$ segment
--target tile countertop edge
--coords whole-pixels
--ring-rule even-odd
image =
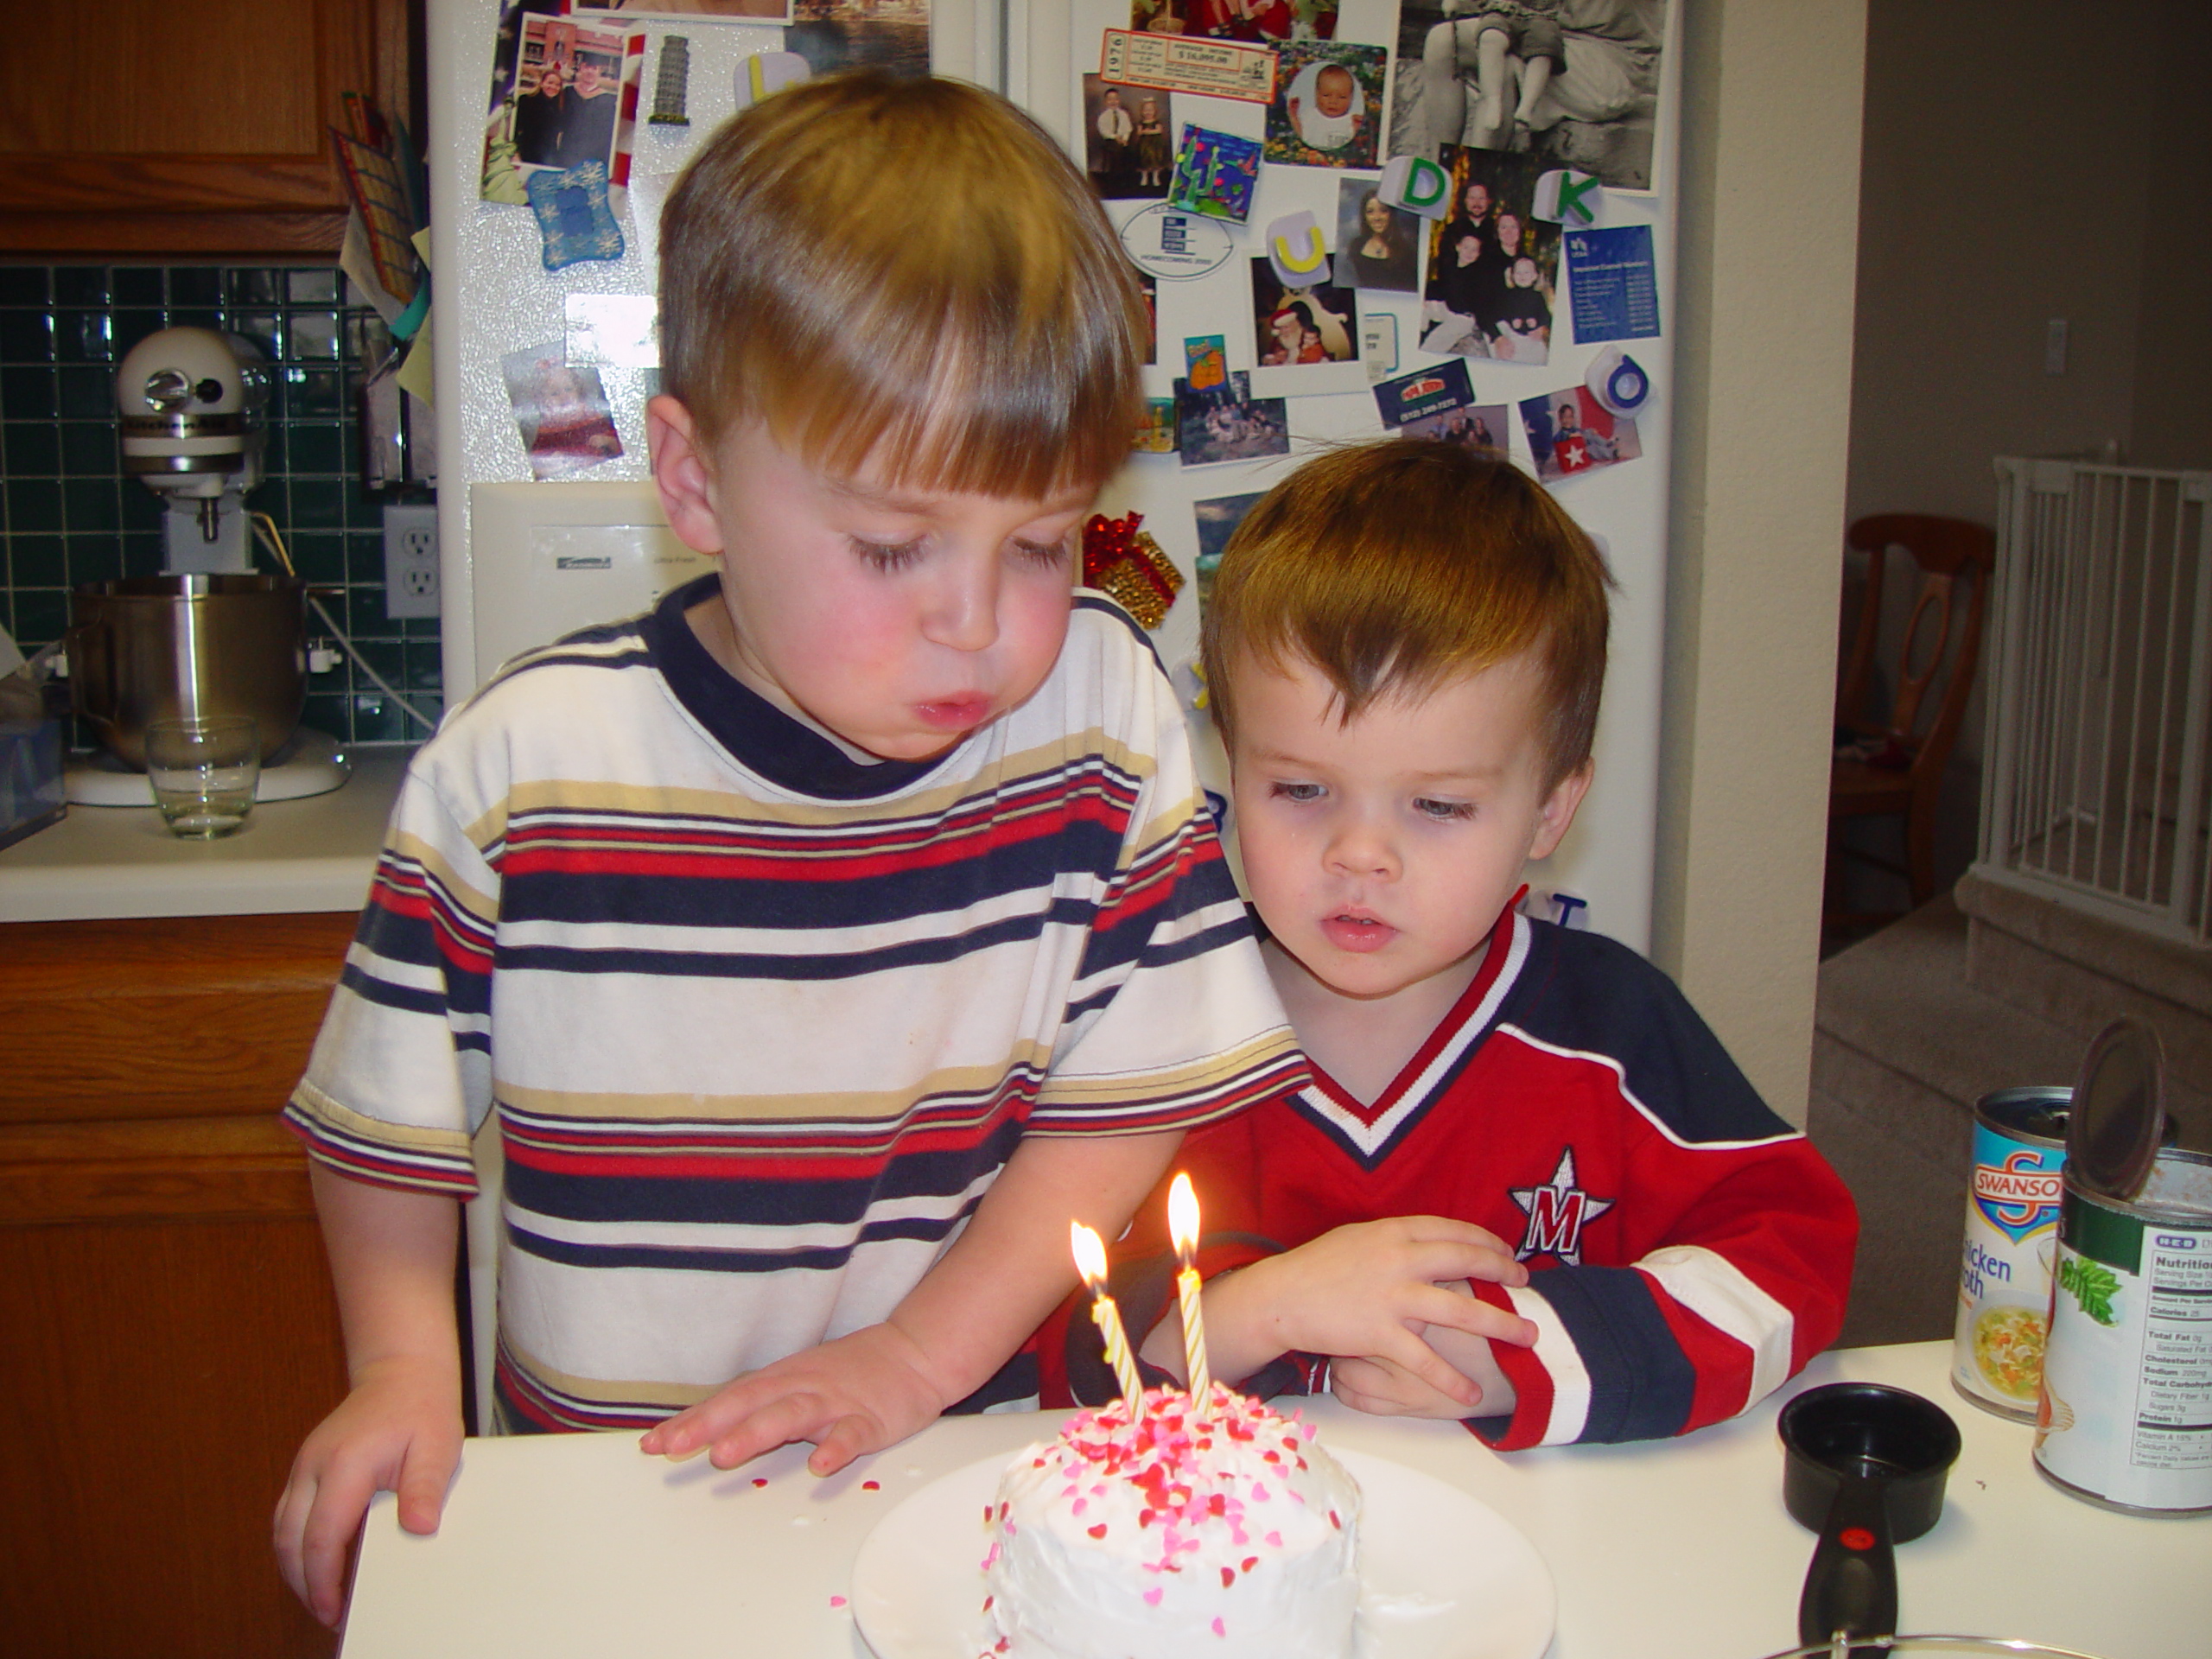
[[[0,852],[0,923],[359,911],[365,904],[384,830],[412,749],[354,749],[354,774],[342,788],[324,796],[259,805],[245,833],[212,844],[181,842],[147,831],[152,809],[74,807],[61,823]]]

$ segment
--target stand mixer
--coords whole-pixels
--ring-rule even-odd
[[[145,806],[143,727],[153,719],[238,714],[253,717],[260,730],[264,756],[257,799],[285,799],[325,792],[344,783],[351,768],[332,737],[297,727],[306,685],[305,587],[293,573],[257,574],[245,495],[262,481],[269,371],[251,341],[202,327],[159,330],[132,346],[116,372],[123,469],[164,499],[162,575],[91,583],[74,590],[68,646],[76,710],[99,735],[105,752],[67,772],[68,798],[78,804]]]

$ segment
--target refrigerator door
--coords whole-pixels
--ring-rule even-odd
[[[1386,434],[1362,363],[1269,370],[1263,359],[1281,345],[1268,330],[1267,232],[1282,217],[1309,212],[1333,254],[1347,186],[1363,195],[1381,169],[1267,162],[1242,224],[1185,215],[1184,244],[1197,253],[1179,264],[1160,257],[1160,193],[1107,200],[1107,211],[1126,242],[1157,264],[1155,363],[1146,370],[1147,396],[1169,398],[1196,342],[1220,336],[1230,372],[1251,372],[1255,397],[1270,379],[1328,388],[1287,397],[1288,454],[1188,466],[1175,454],[1136,454],[1104,490],[1100,510],[1116,516],[1132,510],[1185,575],[1196,578],[1202,545],[1217,549],[1243,498],[1265,490],[1320,444]],[[1643,950],[1650,942],[1670,443],[1671,336],[1664,334],[1621,343],[1648,378],[1648,399],[1636,423],[1641,455],[1557,481],[1557,499],[1604,549],[1617,581],[1609,669],[1592,789],[1560,850],[1529,869],[1533,914],[1592,927]],[[1099,85],[1107,31],[1129,29],[1131,0],[1005,0],[1006,90],[1098,176]],[[1423,351],[1421,340],[1435,335],[1421,293],[1359,289],[1354,301],[1355,340],[1376,318],[1395,333],[1395,376],[1465,364],[1478,404],[1508,407],[1506,441],[1519,464],[1537,470],[1518,405],[1580,388],[1606,346],[1577,342],[1569,319],[1572,295],[1561,253],[1548,361],[1536,365]],[[1599,225],[1649,227],[1662,323],[1671,329],[1675,120],[1679,95],[1678,19],[1664,0],[1620,0],[1622,10],[1664,29],[1647,190],[1605,189]],[[1440,9],[1394,0],[1341,0],[1333,39],[1389,50],[1389,83],[1381,105],[1395,111],[1401,77],[1417,76]],[[1176,90],[1166,94],[1171,143],[1192,125],[1256,141],[1267,134],[1266,105]],[[1196,649],[1198,592],[1187,583],[1154,639],[1171,670]],[[1377,162],[1402,145],[1385,127]],[[1134,87],[1120,101],[1141,103],[1157,89]],[[1120,167],[1121,188],[1149,182]],[[1286,95],[1298,84],[1288,73],[1279,78]]]
[[[537,219],[528,207],[480,199],[496,52],[502,33],[554,8],[521,11],[513,0],[427,0],[429,127],[426,152],[435,202],[430,251],[437,291],[432,338],[438,411],[443,663],[448,694],[456,701],[482,683],[514,651],[553,638],[573,612],[537,589],[529,558],[480,558],[472,519],[477,486],[499,482],[546,494],[648,479],[644,407],[656,383],[652,365],[658,212],[669,184],[702,142],[737,107],[738,81],[747,58],[785,47],[784,29],[706,17],[572,11],[565,21],[613,31],[640,29],[645,37],[627,191],[613,194],[623,257],[546,269]],[[595,374],[621,454],[536,484],[511,390],[510,363],[529,353]],[[997,0],[928,0],[929,63],[935,72],[998,85],[1002,53]],[[654,124],[649,119],[667,36],[688,41],[688,125]],[[645,608],[654,596],[649,562],[624,562],[639,581],[601,582],[606,619]],[[887,4],[870,10],[893,22],[919,15]]]

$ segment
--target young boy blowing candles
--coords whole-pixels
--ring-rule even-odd
[[[497,1370],[499,1414],[514,1430],[642,1427],[646,1452],[732,1465],[786,1440],[812,1440],[819,1474],[916,1431],[942,1411],[1034,1392],[1000,1369],[1071,1283],[1071,1217],[1115,1234],[1169,1160],[1183,1130],[1303,1078],[1193,779],[1179,704],[1129,619],[1072,585],[1071,532],[1135,430],[1143,304],[1128,265],[1082,178],[1042,132],[997,99],[961,85],[859,74],[811,82],[764,101],[718,131],[671,193],[660,237],[666,393],[647,407],[652,467],[671,530],[721,566],[641,618],[581,632],[509,664],[413,760],[347,971],[289,1116],[308,1141],[346,1337],[353,1391],[302,1448],[275,1522],[284,1572],[320,1617],[337,1617],[342,1556],[375,1489],[395,1488],[410,1530],[435,1528],[461,1439],[452,1274],[458,1199],[474,1191],[468,1133],[496,1110],[506,1161]]]
[[[1235,830],[1271,974],[1317,1075],[1310,1086],[1192,1135],[1180,1155],[1205,1204],[1204,1315],[1214,1375],[1263,1391],[1327,1389],[1372,1412],[1459,1418],[1499,1447],[1673,1435],[1744,1410],[1833,1340],[1843,1315],[1857,1224],[1848,1192],[1803,1137],[1768,1109],[1669,979],[1606,938],[1533,921],[1514,910],[1524,863],[1556,848],[1586,792],[1605,660],[1608,576],[1597,550],[1540,486],[1509,463],[1440,442],[1397,440],[1333,452],[1305,466],[1255,505],[1224,550],[1205,620],[1205,664],[1231,762]],[[1158,1209],[1148,1202],[1116,1277],[1147,1360],[1181,1374],[1180,1332],[1167,1306]],[[1089,1354],[1072,1340],[1047,1350],[1092,1396]],[[1479,1241],[1489,1259],[1472,1274],[1445,1259]]]

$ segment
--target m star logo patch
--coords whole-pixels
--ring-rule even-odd
[[[1572,1146],[1564,1148],[1549,1185],[1508,1189],[1511,1198],[1529,1218],[1522,1243],[1516,1251],[1516,1261],[1525,1261],[1543,1254],[1552,1254],[1562,1265],[1580,1267],[1582,1228],[1611,1208],[1616,1201],[1595,1198],[1579,1188]]]

